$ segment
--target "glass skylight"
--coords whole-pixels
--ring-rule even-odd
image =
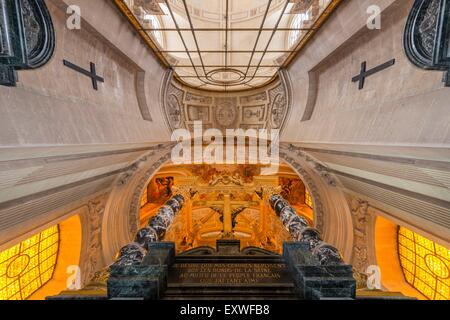
[[[195,88],[220,91],[244,90],[262,86],[271,81],[280,69],[286,66],[302,46],[302,41],[315,31],[341,0],[115,0],[116,3],[151,46],[157,55],[167,67],[172,68],[176,77],[183,83]]]

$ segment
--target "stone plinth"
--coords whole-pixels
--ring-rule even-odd
[[[140,265],[136,266],[111,266],[111,274],[107,283],[109,299],[128,298],[151,300],[159,299],[161,293],[165,290],[167,278],[167,266],[149,266]]]
[[[148,244],[149,253],[145,256],[142,265],[164,265],[169,266],[173,264],[175,257],[175,244],[171,242],[156,242]]]
[[[356,281],[353,277],[352,266],[344,264],[325,265],[320,265],[319,261],[311,253],[308,248],[308,245],[295,242],[289,242],[284,244],[283,251],[284,258],[294,280],[296,290],[302,299],[309,300],[318,300],[326,298],[341,299],[355,299],[356,291]]]

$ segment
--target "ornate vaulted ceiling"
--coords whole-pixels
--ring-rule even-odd
[[[201,121],[205,129],[212,128],[217,128],[223,131],[230,129],[283,129],[291,109],[291,87],[289,83],[289,78],[285,76],[285,71],[280,71],[278,79],[263,88],[242,92],[237,92],[230,96],[224,92],[208,92],[193,89],[188,86],[184,86],[170,77],[163,87],[163,110],[168,127],[172,130],[183,128],[192,131],[195,121]]]
[[[341,0],[113,0],[166,66],[172,68],[178,80],[189,86],[202,89],[218,91],[227,91],[244,90],[262,86],[273,80],[279,70],[287,65],[321,25]]]

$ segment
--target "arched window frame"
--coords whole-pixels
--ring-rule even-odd
[[[154,29],[161,29],[161,23],[157,16],[155,15],[149,14],[145,14],[144,16],[144,20],[149,22],[151,24],[151,28]],[[161,31],[153,30],[151,33],[155,42],[161,47],[164,47],[164,37],[162,32]]]
[[[309,21],[313,18],[311,12],[312,8],[309,8],[305,13],[295,14],[295,15],[292,19],[290,26],[291,29],[299,29],[303,27],[305,21]],[[289,32],[288,39],[287,48],[290,50],[294,48],[301,36],[302,31],[300,30],[292,30]]]

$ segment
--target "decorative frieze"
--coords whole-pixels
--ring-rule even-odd
[[[367,279],[366,270],[369,265],[368,250],[368,235],[367,235],[369,215],[368,211],[369,207],[369,203],[368,202],[352,196],[349,200],[352,216],[354,229],[353,248],[352,263],[356,277],[359,281],[359,285],[365,288],[365,284]]]
[[[140,202],[142,195],[143,190],[148,183],[148,181],[161,166],[165,163],[171,159],[171,153],[166,151],[166,147],[161,147],[162,151],[166,152],[162,157],[150,166],[150,167],[141,178],[138,183],[132,196],[131,206],[130,206],[128,222],[131,238],[138,232]],[[137,167],[136,169],[131,168],[128,172],[124,173],[128,176],[125,176],[125,182],[137,171]],[[142,163],[142,161],[139,162]]]
[[[163,111],[168,125],[171,130],[181,128],[192,129],[194,121],[202,121],[204,128],[235,129],[239,128],[248,129],[278,129],[282,130],[291,106],[290,89],[287,77],[281,72],[278,80],[263,88],[245,92],[228,93],[202,92],[186,87],[172,79],[170,74],[162,91]]]
[[[83,258],[84,264],[83,262],[84,269],[82,273],[84,281],[87,282],[91,280],[99,269],[103,267],[102,254],[102,222],[105,209],[105,205],[107,197],[107,193],[88,202],[87,206],[88,210],[85,218],[87,222],[87,249]]]
[[[316,173],[317,173],[326,181],[328,185],[332,186],[336,186],[337,184],[335,179],[329,171],[328,168],[318,162],[311,157],[304,151],[303,151],[301,147],[298,147],[292,144],[289,144],[287,148],[289,151],[294,152],[300,157],[304,159]]]

